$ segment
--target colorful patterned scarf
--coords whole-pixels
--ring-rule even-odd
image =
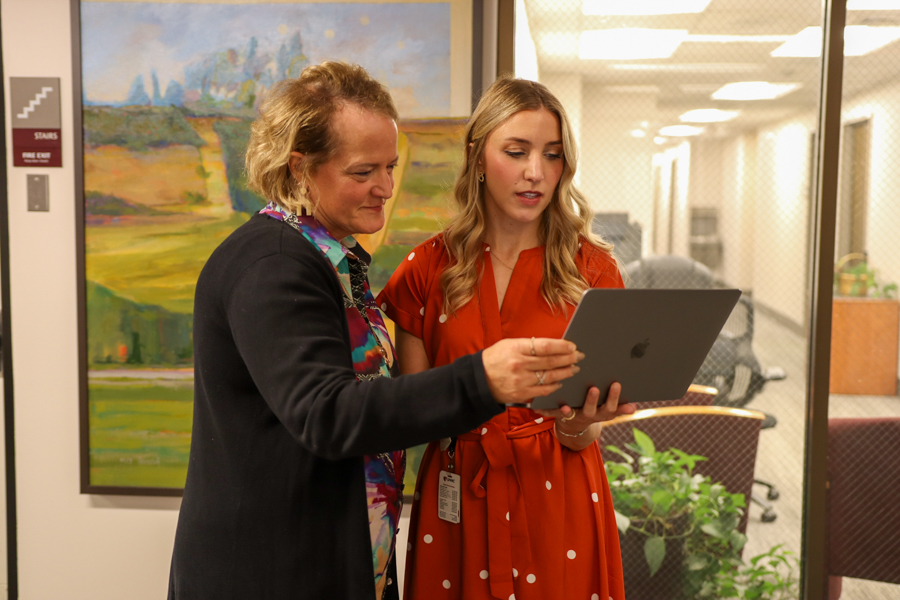
[[[391,376],[391,369],[395,363],[394,349],[380,312],[369,287],[367,276],[370,257],[351,236],[338,241],[312,216],[299,216],[282,208],[272,201],[260,213],[284,222],[298,231],[319,249],[332,265],[344,292],[344,308],[350,332],[352,358],[357,379],[361,381]],[[394,550],[394,543],[402,502],[403,477],[405,466],[405,450],[365,457],[365,468],[370,534],[373,547],[373,560],[377,593],[376,598],[382,597],[387,578],[387,569]]]

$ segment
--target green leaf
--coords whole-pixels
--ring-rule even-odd
[[[733,549],[738,552],[743,548],[747,541],[747,536],[737,531],[732,531],[730,535],[730,543]]]
[[[651,500],[661,510],[654,510],[658,514],[664,514],[668,512],[673,500],[672,494],[665,490],[658,490],[653,493]]]
[[[666,554],[665,539],[657,536],[651,536],[645,541],[644,548],[644,552],[650,571],[651,578],[656,573],[662,564]]]
[[[616,446],[609,445],[611,446],[606,446],[607,450],[622,457],[626,463],[630,464],[634,464],[634,459],[631,455]]]
[[[686,564],[688,569],[692,571],[697,571],[706,568],[710,562],[709,556],[704,554],[692,554],[687,556]]]
[[[714,521],[715,522],[705,523],[700,527],[703,532],[707,534],[716,538],[723,539],[725,536],[719,527],[719,523]]]
[[[634,437],[637,444],[640,448],[645,456],[649,456],[656,453],[655,446],[651,438],[646,434],[636,428],[633,428]]]
[[[615,510],[615,516],[617,527],[622,535],[625,535],[631,523],[630,519],[621,513]]]

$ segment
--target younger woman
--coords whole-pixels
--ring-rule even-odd
[[[591,234],[592,210],[572,183],[576,162],[570,126],[560,102],[541,83],[501,78],[486,91],[467,126],[465,160],[454,190],[459,212],[445,231],[415,248],[397,270],[377,301],[397,325],[397,353],[402,373],[413,373],[442,365],[508,337],[561,337],[583,291],[589,287],[624,287],[610,245]],[[410,529],[405,588],[405,599],[624,600],[622,569],[615,518],[599,448],[600,422],[634,410],[631,405],[618,406],[619,386],[615,384],[604,404],[598,406],[599,390],[592,389],[583,408],[540,413],[513,406],[472,432],[429,444],[420,467]],[[459,510],[452,504],[453,493],[459,493]]]

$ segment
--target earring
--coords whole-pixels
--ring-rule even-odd
[[[479,173],[478,180],[481,184],[482,183],[485,181],[485,176],[483,172],[481,173]]]

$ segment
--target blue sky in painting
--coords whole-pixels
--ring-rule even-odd
[[[376,3],[244,4],[93,2],[83,0],[81,4],[82,24],[82,74],[85,99],[91,103],[122,103],[137,75],[142,75],[149,93],[152,72],[156,73],[163,91],[170,80],[185,84],[184,67],[215,53],[232,49],[243,52],[254,36],[259,44],[258,52],[277,53],[278,47],[300,33],[304,53],[312,64],[328,59],[340,59],[358,63],[391,89],[402,115],[408,118],[449,115],[450,104],[450,3]]]

